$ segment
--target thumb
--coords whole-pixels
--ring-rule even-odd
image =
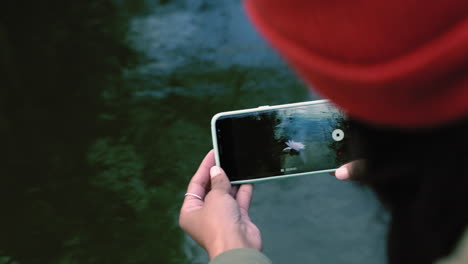
[[[218,166],[214,166],[210,168],[211,184],[211,189],[214,190],[216,189],[229,193],[231,188],[231,185],[227,176],[223,170],[219,167]]]

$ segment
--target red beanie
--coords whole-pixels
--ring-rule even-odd
[[[246,0],[245,4],[248,14],[262,34],[266,37],[303,79],[325,97],[330,99],[352,116],[377,124],[410,127],[436,125],[464,117],[468,114],[468,0],[349,0],[345,1],[327,0]]]

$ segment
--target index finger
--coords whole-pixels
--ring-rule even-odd
[[[191,179],[187,189],[187,193],[191,193],[196,194],[204,199],[208,189],[210,181],[210,168],[215,165],[214,152],[212,149],[205,157],[201,163],[197,171]],[[190,206],[202,206],[204,202],[195,197],[191,196],[186,196],[184,201],[184,205],[188,202]]]
[[[253,185],[251,184],[242,184],[239,188],[239,189],[236,195],[236,199],[238,203],[241,210],[241,214],[248,217],[248,210],[249,212],[250,203],[252,199],[253,189]]]

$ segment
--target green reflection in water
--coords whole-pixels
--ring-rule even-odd
[[[220,69],[213,65],[195,60],[168,75],[140,76],[135,74],[124,78],[124,72],[144,62],[144,54],[138,54],[129,47],[125,41],[130,14],[112,0],[78,1],[53,1],[12,1],[2,7],[0,23],[0,87],[0,127],[3,164],[0,168],[0,207],[3,213],[0,219],[0,263],[186,263],[183,247],[183,235],[177,225],[177,214],[187,182],[205,154],[211,147],[209,124],[212,115],[216,112],[267,104],[285,103],[303,100],[306,96],[304,88],[288,73],[279,69],[238,67]],[[159,91],[164,88],[169,90],[159,97],[144,96],[146,90]],[[140,83],[145,83],[145,90],[138,89]],[[132,4],[134,10],[139,4]]]

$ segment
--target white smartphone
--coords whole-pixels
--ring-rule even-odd
[[[215,152],[216,164],[224,169],[233,184],[249,183],[282,178],[322,173],[333,172],[340,166],[350,161],[348,148],[349,136],[349,124],[345,115],[327,100],[319,100],[307,102],[272,106],[261,106],[257,108],[218,113],[212,119],[211,124],[213,145]]]

